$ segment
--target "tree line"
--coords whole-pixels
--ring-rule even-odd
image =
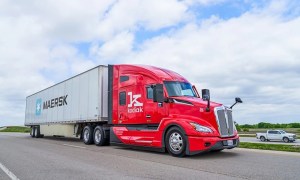
[[[235,124],[238,130],[239,129],[249,129],[256,128],[254,129],[265,128],[300,128],[300,123],[295,123],[281,124],[277,123],[275,124],[263,122],[261,122],[257,124],[252,124],[254,125],[247,124],[239,125],[239,124],[235,122]]]

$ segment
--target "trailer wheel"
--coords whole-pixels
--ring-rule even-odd
[[[261,136],[260,139],[263,143],[265,140],[266,140],[264,136]]]
[[[93,127],[89,125],[88,125],[84,127],[83,132],[83,142],[88,145],[93,143]]]
[[[35,137],[35,127],[33,126],[32,125],[30,134],[32,138]]]
[[[40,130],[39,126],[37,126],[33,129],[35,129],[35,133],[33,134],[35,134],[35,138],[39,138],[40,136]]]
[[[166,139],[165,141],[166,147],[169,153],[173,156],[177,157],[181,157],[185,156],[185,152],[187,143],[186,137],[184,136],[184,132],[178,127],[171,127],[173,128],[169,129],[166,135]]]
[[[98,126],[94,129],[93,138],[95,145],[100,146],[102,146],[106,144],[107,140],[105,137],[104,131],[102,127],[103,126]]]

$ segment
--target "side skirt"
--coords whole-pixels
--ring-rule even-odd
[[[110,142],[110,145],[125,147],[133,149],[142,150],[148,151],[161,152],[165,152],[165,148],[150,147],[148,146],[139,146],[131,145],[120,143]]]

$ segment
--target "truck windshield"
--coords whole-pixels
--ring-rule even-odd
[[[185,82],[169,81],[165,81],[164,84],[167,90],[169,96],[186,96],[197,97],[190,83]]]
[[[281,131],[280,130],[281,134],[285,134],[286,132],[282,130]]]

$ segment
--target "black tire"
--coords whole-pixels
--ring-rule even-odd
[[[35,128],[35,138],[40,138],[41,137],[40,132],[40,128],[41,127],[37,126]]]
[[[261,136],[260,139],[262,142],[266,141],[266,138],[263,136]]]
[[[177,157],[181,157],[185,156],[185,153],[187,144],[187,140],[184,132],[181,128],[177,127],[171,127],[166,134],[165,142],[167,150],[171,155]]]
[[[83,132],[83,142],[88,145],[93,143],[93,127],[89,125],[88,125],[84,127]]]
[[[107,139],[105,137],[105,133],[102,127],[103,126],[98,126],[94,129],[93,138],[95,145],[99,146],[103,146],[107,144]]]
[[[35,137],[35,127],[33,126],[32,125],[30,134],[32,138]]]
[[[286,137],[284,137],[283,140],[286,144],[287,143],[289,142],[289,139]]]

